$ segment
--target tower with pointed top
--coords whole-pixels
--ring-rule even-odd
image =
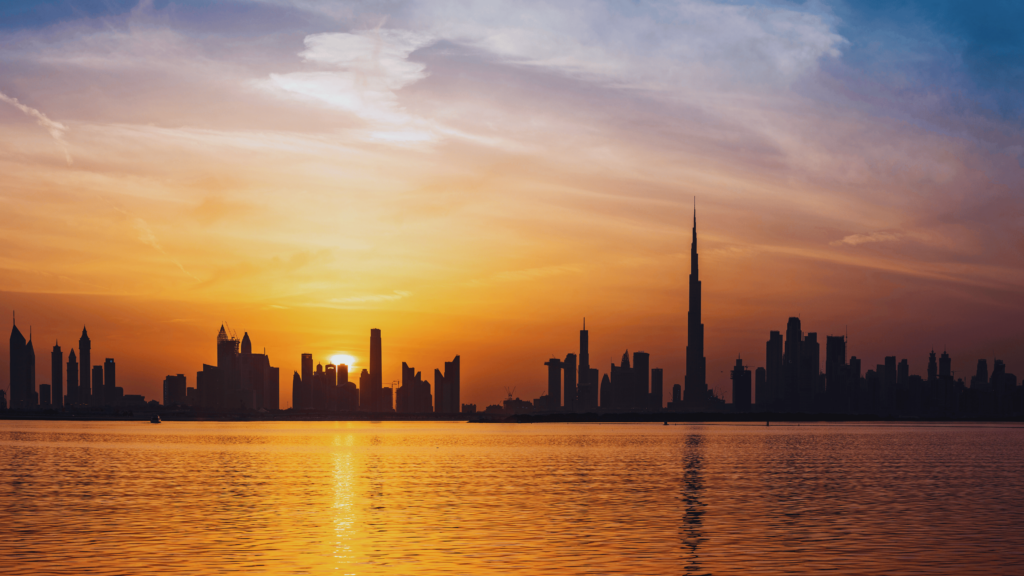
[[[78,364],[79,368],[78,391],[78,400],[80,404],[91,404],[91,344],[85,326],[79,341],[79,349]]]
[[[52,407],[59,410],[63,408],[64,393],[63,370],[63,354],[58,342],[56,342],[51,352],[51,403]]]
[[[14,324],[9,341],[10,350],[9,363],[10,376],[9,383],[9,405],[11,409],[27,409],[27,397],[26,386],[28,378],[27,342],[18,328]]]
[[[689,305],[687,335],[685,384],[683,398],[684,405],[692,409],[698,409],[703,408],[707,399],[708,389],[706,381],[706,360],[704,354],[704,327],[702,323],[701,304],[701,283],[699,279],[696,221],[696,214],[694,209],[694,214],[691,249],[691,271],[689,277]]]

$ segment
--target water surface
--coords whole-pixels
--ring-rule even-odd
[[[747,425],[371,423],[226,423],[30,422],[0,421],[0,574],[278,573],[289,574],[761,574],[830,572],[844,574],[1018,574],[1024,572],[1024,429],[1012,426],[929,425]]]

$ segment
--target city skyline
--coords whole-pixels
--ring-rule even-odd
[[[458,352],[465,358],[463,398],[480,404],[491,400],[476,383],[500,374],[496,387],[530,381],[542,393],[533,361],[565,356],[564,339],[588,318],[592,366],[618,365],[625,346],[659,359],[669,389],[685,373],[687,262],[693,196],[699,197],[706,381],[728,399],[736,356],[760,353],[768,330],[784,331],[789,317],[800,317],[805,332],[849,335],[848,348],[861,359],[926,358],[929,350],[949,349],[957,373],[973,372],[977,357],[1024,365],[1024,241],[1020,226],[1024,157],[1019,58],[1018,4],[910,0],[891,10],[882,3],[824,0],[815,2],[682,0],[678,2],[476,3],[413,0],[387,4],[237,0],[232,2],[65,2],[18,2],[0,10],[0,310],[18,310],[21,327],[34,326],[36,346],[59,336],[65,353],[84,323],[117,361],[117,377],[159,397],[162,379],[194,361],[213,362],[203,342],[222,320],[258,334],[288,375],[302,353],[368,358],[364,332],[376,326],[391,337],[382,359],[384,383],[401,379],[401,362],[422,368]]]
[[[649,352],[626,350],[618,366],[611,362],[607,373],[590,366],[590,334],[584,317],[577,351],[545,361],[547,380],[545,392],[531,402],[509,396],[501,405],[486,405],[485,412],[614,413],[663,411],[666,391],[671,394],[668,411],[864,414],[921,417],[1012,417],[1024,410],[1024,396],[1002,358],[994,358],[991,378],[986,359],[979,359],[974,377],[957,379],[949,354],[944,350],[938,363],[934,349],[930,351],[926,378],[912,373],[908,360],[889,356],[873,370],[862,366],[863,359],[847,354],[848,335],[825,335],[824,366],[817,332],[804,332],[800,317],[789,317],[785,332],[770,330],[762,366],[745,366],[740,353],[729,375],[731,397],[722,399],[707,383],[702,315],[703,291],[699,275],[697,214],[694,206],[691,243],[684,384],[665,385],[664,369],[652,366]],[[293,372],[290,407],[302,411],[337,412],[471,414],[477,411],[476,403],[461,404],[461,355],[434,371],[434,386],[404,360],[401,366],[401,379],[383,387],[383,340],[380,328],[371,328],[368,367],[358,371],[356,365],[334,364],[333,359],[355,359],[352,354],[332,354],[326,366],[314,362],[312,353],[301,353],[300,369]],[[203,364],[191,388],[184,373],[164,377],[162,400],[165,405],[219,412],[275,411],[286,408],[280,401],[280,372],[265,354],[254,353],[248,331],[240,338],[222,322],[216,340],[216,365]],[[67,362],[67,397],[61,398],[64,359],[57,340],[51,355],[51,384],[36,384],[36,360],[31,336],[26,340],[11,313],[9,407],[22,410],[68,407],[113,407],[142,404],[143,396],[127,395],[115,383],[115,363],[111,357],[90,369],[92,343],[84,326],[79,341],[80,371],[72,348]]]

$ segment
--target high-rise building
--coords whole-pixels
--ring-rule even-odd
[[[361,372],[359,378],[359,410],[366,412],[370,412],[375,411],[375,405],[373,404],[372,385],[372,379],[368,370],[364,368]]]
[[[451,362],[445,362],[445,370],[444,374],[445,386],[444,390],[445,394],[444,404],[446,413],[453,414],[459,413],[461,405],[461,359],[460,355],[456,355]]]
[[[663,396],[663,368],[653,368],[651,371],[651,388],[649,404],[651,410],[656,411],[662,411],[664,399]]]
[[[116,385],[116,368],[114,358],[106,358],[104,364],[104,400],[107,405],[115,405],[117,396]]]
[[[575,412],[577,402],[577,358],[575,354],[569,352],[562,364],[563,370],[563,398],[564,411],[568,412]]]
[[[36,361],[30,326],[30,335],[27,343],[25,347],[25,355],[27,367],[27,381],[24,388],[25,392],[26,407],[30,409],[35,409],[39,406],[38,393],[36,389]]]
[[[171,375],[166,376],[163,385],[163,404],[165,407],[186,405],[187,384],[185,375],[179,374],[175,376]]]
[[[790,317],[787,324],[786,336],[784,348],[782,371],[782,383],[780,399],[780,410],[784,412],[791,412],[799,410],[799,402],[801,365],[800,361],[801,357],[800,348],[803,338],[800,319],[796,317]]]
[[[706,360],[704,354],[704,327],[702,323],[701,300],[701,284],[699,277],[696,222],[696,216],[694,211],[691,251],[691,269],[689,277],[689,307],[687,333],[685,385],[683,403],[690,409],[701,409],[705,407],[708,395],[708,388],[706,380]]]
[[[430,384],[422,379],[422,373],[417,371],[403,362],[401,386],[397,391],[393,392],[395,396],[395,411],[401,413],[428,413],[433,412],[433,401],[430,390]]]
[[[64,393],[63,362],[63,355],[59,343],[55,343],[51,353],[51,393],[52,397],[51,402],[52,407],[59,410],[63,408]]]
[[[51,386],[48,384],[40,384],[38,393],[39,395],[39,408],[43,410],[47,410],[52,408],[51,399]]]
[[[580,331],[579,340],[579,356],[578,373],[577,378],[578,382],[576,396],[577,401],[576,404],[578,410],[583,411],[587,411],[595,409],[597,405],[597,380],[591,381],[591,372],[589,356],[589,334],[585,326],[585,317],[583,320],[583,327]]]
[[[92,404],[92,399],[93,395],[91,381],[91,342],[89,338],[85,327],[83,325],[83,330],[79,342],[79,356],[78,361],[79,365],[78,398],[79,404],[86,405]]]
[[[551,411],[556,411],[561,409],[561,392],[560,394],[562,375],[562,361],[558,358],[550,358],[545,364],[548,368],[548,387],[546,397],[547,405],[542,408]]]
[[[302,409],[301,390],[303,385],[301,377],[297,371],[293,373],[293,381],[292,385],[293,395],[293,409]]]
[[[759,390],[757,401],[759,406],[766,410],[780,410],[780,404],[782,397],[784,348],[782,334],[778,331],[771,331],[766,346],[765,384],[766,392],[763,399]]]
[[[301,380],[297,391],[293,390],[293,406],[297,409],[307,409],[312,408],[312,398],[313,376],[314,372],[313,365],[313,356],[309,353],[303,353],[301,356]]]
[[[241,392],[240,342],[233,333],[228,336],[223,323],[217,337],[217,366],[219,370],[223,396],[218,403],[222,409],[237,410],[245,408],[245,402]]]
[[[825,394],[831,409],[845,411],[848,404],[848,392],[845,388],[846,380],[846,336],[826,336],[826,383]]]
[[[741,359],[737,359],[734,369],[731,372],[733,403],[734,410],[741,412],[749,411],[751,404],[751,374],[750,370],[744,367]]]
[[[97,365],[92,367],[91,373],[92,391],[92,396],[91,405],[96,406],[105,406],[104,391],[104,382],[103,365]]]
[[[762,367],[758,367],[755,371],[755,379],[754,402],[759,409],[763,411],[768,411],[767,403],[765,398],[767,394],[767,387],[766,370]]]
[[[650,354],[641,351],[633,353],[632,374],[632,389],[630,392],[630,408],[646,411],[650,409]]]
[[[382,363],[382,338],[380,329],[375,328],[371,330],[370,353],[370,363],[371,393],[370,398],[372,409],[371,411],[378,412],[382,411],[382,392],[383,386]]]
[[[27,350],[27,342],[18,328],[14,324],[9,341],[9,373],[10,409],[15,410],[29,409],[28,400],[29,393],[28,389],[29,373]]]
[[[929,354],[929,358],[927,372],[927,378],[928,382],[936,382],[938,378],[938,371],[935,353],[933,349]]]
[[[79,367],[76,356],[75,350],[71,348],[66,366],[67,380],[67,404],[71,406],[78,405],[81,401],[79,395]]]

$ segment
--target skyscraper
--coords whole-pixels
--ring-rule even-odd
[[[596,392],[597,382],[590,382],[589,341],[589,334],[585,327],[585,317],[583,323],[583,327],[580,331],[579,342],[579,359],[577,381],[577,400],[576,404],[578,409],[585,410],[593,409],[596,405]],[[590,397],[592,394],[594,398],[594,406],[590,406]]]
[[[445,362],[445,370],[444,374],[445,384],[445,397],[444,401],[446,413],[455,414],[460,413],[461,403],[461,359],[460,355],[456,355],[451,362]]]
[[[569,353],[563,362],[564,397],[563,404],[566,412],[576,412],[577,388],[577,359],[575,354]]]
[[[742,412],[749,411],[751,404],[751,371],[744,366],[741,359],[737,359],[734,368],[731,372],[731,377],[733,388],[733,405],[735,411]]]
[[[375,328],[371,330],[370,355],[370,383],[371,385],[370,398],[372,409],[369,411],[378,412],[382,411],[382,402],[383,404],[382,391],[383,387],[382,380],[382,338],[380,329]]]
[[[67,372],[67,405],[76,405],[80,403],[79,394],[79,367],[76,356],[75,349],[70,349],[66,370]]]
[[[56,341],[51,353],[51,403],[52,407],[59,410],[63,407],[64,388],[63,383],[63,354],[58,342]]]
[[[114,358],[106,358],[104,364],[104,400],[107,405],[113,405],[117,403],[116,382],[116,368]]]
[[[91,370],[91,342],[89,338],[85,327],[83,325],[83,330],[79,342],[79,356],[78,360],[79,366],[78,397],[78,404],[87,405],[92,403]]]
[[[92,367],[91,374],[92,390],[91,405],[96,406],[104,406],[104,393],[103,370],[103,365],[97,365]]]
[[[800,350],[802,339],[801,323],[799,317],[790,317],[787,324],[782,367],[782,384],[779,396],[779,410],[785,412],[797,411],[799,406],[801,355]]]
[[[846,343],[845,336],[826,336],[826,386],[825,393],[831,409],[845,411],[848,406],[847,398],[848,392],[845,388],[846,380]]]
[[[297,390],[293,390],[293,407],[296,409],[307,409],[312,407],[311,402],[311,398],[313,382],[313,358],[311,353],[303,353],[301,356],[301,379]]]
[[[561,394],[560,392],[562,376],[562,361],[558,358],[550,358],[545,364],[548,368],[548,389],[546,397],[547,406],[542,407],[547,410],[556,411],[561,409]]]
[[[10,336],[9,347],[10,354],[9,359],[9,389],[10,393],[9,404],[11,409],[26,409],[28,401],[27,383],[29,378],[27,352],[26,348],[27,342],[18,328],[14,325]]]
[[[632,386],[630,402],[630,408],[646,411],[650,409],[650,355],[645,352],[634,352],[633,357],[633,364]]]
[[[699,279],[697,243],[696,218],[694,209],[691,251],[691,271],[689,277],[689,305],[687,335],[685,384],[683,402],[688,408],[695,409],[703,408],[707,400],[708,390],[706,379],[706,360],[704,356],[704,327],[702,323],[701,304],[701,283]]]
[[[32,409],[37,408],[39,404],[38,397],[38,393],[36,389],[36,361],[32,339],[31,328],[30,326],[30,335],[27,343],[25,347],[25,358],[27,370],[27,379],[24,390],[25,395],[24,399],[26,407]]]
[[[663,369],[659,368],[655,368],[651,370],[651,388],[649,404],[650,404],[650,409],[656,411],[661,411],[663,407]]]
[[[765,383],[766,393],[762,396],[758,389],[757,404],[765,410],[778,410],[782,393],[784,348],[782,334],[778,331],[771,331],[766,347]]]

